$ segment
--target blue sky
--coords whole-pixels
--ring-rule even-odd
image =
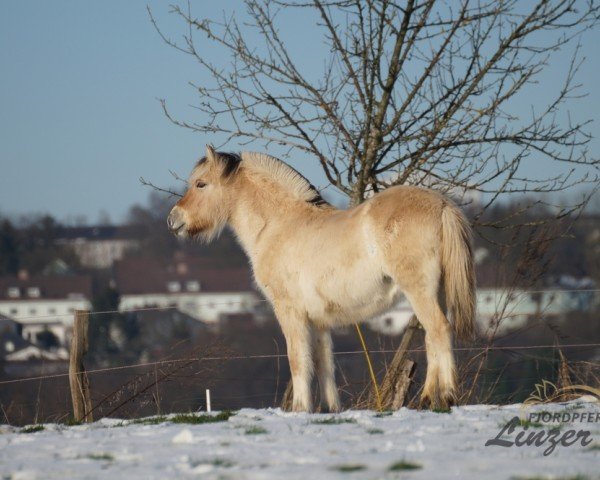
[[[177,112],[193,119],[194,111],[187,106],[196,100],[186,82],[203,80],[200,71],[190,59],[164,45],[152,27],[146,11],[149,3],[161,24],[170,31],[178,32],[165,2],[104,0],[100,2],[5,0],[0,3],[0,213],[13,216],[29,213],[51,213],[63,221],[84,214],[90,222],[98,221],[100,211],[106,211],[114,221],[121,221],[132,203],[145,201],[149,190],[138,183],[140,175],[161,185],[173,184],[169,169],[185,176],[211,139],[173,126],[163,115],[157,98],[166,98]],[[571,104],[574,117],[597,119],[600,102],[600,62],[595,51],[600,43],[600,35],[597,29],[583,37],[583,54],[589,58],[578,79],[591,96]],[[558,87],[563,77],[559,75],[570,59],[572,49],[556,56],[540,87],[532,89],[532,102]],[[300,38],[304,18],[300,14],[286,26],[298,32],[299,42],[292,46],[298,54],[311,51],[318,36],[314,25]],[[197,3],[193,12],[198,16],[216,17],[225,9],[243,8],[239,1]],[[317,166],[307,159],[295,158],[293,164],[315,184],[322,185],[324,181]],[[596,137],[600,137],[597,121],[590,130]],[[598,151],[596,139],[592,149]]]

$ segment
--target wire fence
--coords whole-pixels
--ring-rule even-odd
[[[141,312],[158,311],[178,310],[181,311],[181,307],[176,305],[170,305],[166,306],[146,307],[139,308],[99,311],[91,311],[87,312],[89,316],[95,316],[113,314],[124,314]],[[68,313],[47,315],[25,316],[27,317],[16,316],[13,318],[18,322],[25,320],[33,320],[55,318],[60,318],[73,317],[74,312]],[[247,305],[247,302],[236,302],[228,301],[226,302],[219,302],[197,303],[193,304],[196,307],[233,306]],[[252,301],[252,303],[268,303],[268,301],[264,299],[257,299]]]
[[[220,356],[188,357],[150,362],[144,362],[119,366],[110,367],[87,370],[81,373],[94,374],[119,371],[129,369],[148,367],[156,367],[164,365],[171,365],[184,362],[217,361],[225,361],[267,359],[287,358],[287,354],[263,354],[261,355],[242,355]],[[454,351],[491,351],[498,350],[509,351],[554,348],[585,348],[600,347],[600,343],[581,343],[577,344],[549,344],[535,345],[501,346],[459,347],[453,348]],[[70,373],[61,373],[57,374],[44,375],[0,381],[0,385],[50,379],[55,378],[68,377]],[[334,356],[354,355],[365,354],[363,350],[333,352]],[[369,354],[386,354],[395,353],[397,350],[389,349],[383,350],[369,350]],[[414,349],[405,350],[410,353],[425,353],[425,348],[418,348]]]

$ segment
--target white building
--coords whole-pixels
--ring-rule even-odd
[[[385,313],[371,319],[368,323],[372,329],[378,332],[389,335],[399,335],[404,331],[408,324],[413,313],[412,308],[404,296],[394,307]]]
[[[68,351],[64,348],[44,349],[25,340],[22,336],[22,324],[0,314],[0,360],[7,362],[25,362],[33,359],[38,360],[59,361],[68,359]]]
[[[477,327],[480,334],[484,334],[493,332],[500,333],[523,327],[531,318],[545,318],[562,315],[574,311],[590,311],[598,301],[598,297],[594,291],[586,290],[551,289],[531,291],[517,288],[497,287],[479,288],[476,295],[476,311]],[[404,297],[396,306],[389,311],[372,319],[369,323],[373,329],[384,334],[397,335],[403,332],[407,325],[413,312],[408,301]]]
[[[22,326],[22,337],[34,344],[40,343],[41,335],[49,331],[57,338],[59,345],[64,346],[68,344],[72,327],[75,310],[91,310],[91,278],[87,276],[70,275],[50,276],[35,276],[30,278],[27,274],[21,273],[18,277],[8,276],[0,277],[0,313],[19,322]]]
[[[119,311],[123,311],[159,307],[173,307],[195,319],[209,323],[215,323],[227,315],[260,314],[264,303],[253,287],[250,273],[247,268],[216,268],[206,264],[205,260],[194,258],[179,258],[173,264],[162,265],[154,260],[142,258],[129,258],[116,263],[116,287],[120,295]]]
[[[479,327],[482,333],[493,331],[497,327],[497,332],[503,332],[523,327],[531,318],[546,318],[559,316],[574,311],[590,311],[597,300],[596,292],[588,290],[563,289],[553,288],[534,290],[528,290],[517,288],[509,288],[493,287],[491,288],[479,288],[477,294],[477,317]]]

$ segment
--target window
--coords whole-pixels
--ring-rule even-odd
[[[19,314],[18,313],[18,309],[16,308],[11,308],[10,310],[10,314],[13,315]]]
[[[9,287],[7,291],[7,296],[10,298],[19,298],[20,296],[20,289],[17,287]]]
[[[37,287],[29,287],[27,290],[27,295],[31,298],[39,298],[40,296],[40,289]]]
[[[167,283],[167,290],[172,293],[176,293],[181,291],[181,285],[179,282],[175,281],[172,281]]]
[[[200,290],[200,283],[197,281],[188,281],[186,285],[187,290],[191,292],[196,292]]]
[[[29,310],[29,314],[31,315],[35,315],[37,314],[37,310],[34,308],[30,308]]]
[[[51,316],[52,315],[56,314],[56,308],[52,307],[50,308],[49,308],[48,312]]]

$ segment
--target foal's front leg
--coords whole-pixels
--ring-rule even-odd
[[[286,340],[288,356],[293,386],[293,399],[292,410],[297,412],[304,411],[312,412],[312,406],[311,383],[313,372],[313,367],[311,341],[311,332],[307,316],[290,307],[280,306],[276,308],[277,317],[282,328]]]

